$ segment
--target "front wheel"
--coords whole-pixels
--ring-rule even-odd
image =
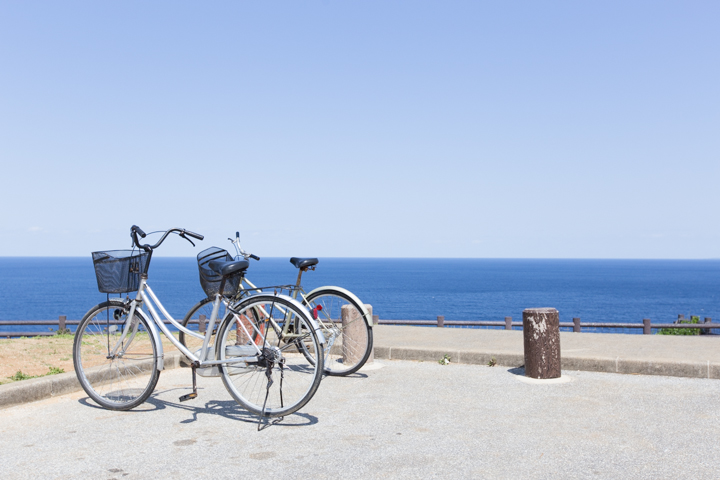
[[[372,351],[373,345],[373,332],[371,327],[364,318],[365,311],[363,307],[343,292],[332,289],[324,289],[311,293],[305,300],[305,304],[316,316],[326,340],[326,355],[324,365],[325,373],[332,376],[344,376],[357,372],[367,361]]]
[[[221,376],[226,387],[235,400],[249,411],[260,416],[275,417],[291,414],[303,407],[314,395],[321,381],[323,369],[323,348],[305,310],[290,299],[268,294],[261,294],[252,296],[233,306],[218,330],[216,345],[217,361],[229,361],[220,365]],[[314,359],[309,361],[304,351],[310,352]],[[247,323],[237,321],[242,318],[252,319]],[[314,358],[321,359],[318,363]]]
[[[160,372],[157,368],[157,351],[152,332],[143,318],[136,314],[129,318],[129,305],[114,299],[93,307],[81,320],[75,334],[73,350],[73,361],[77,377],[85,392],[99,405],[112,410],[129,410],[143,403],[153,391],[158,381]]]

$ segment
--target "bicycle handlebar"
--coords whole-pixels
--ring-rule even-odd
[[[259,261],[261,258],[253,254],[249,254],[243,250],[240,244],[240,237],[239,232],[236,232],[235,240],[228,238],[234,246],[238,254],[236,258],[242,256],[246,260],[250,258],[255,259],[253,260]]]
[[[131,228],[131,236],[136,247],[145,251],[150,252],[158,247],[166,238],[170,233],[179,232],[179,235],[189,241],[185,236],[186,235],[190,236],[199,240],[203,240],[205,236],[180,228],[173,228],[166,231],[155,245],[140,245],[137,236],[139,235],[144,239],[146,235],[140,227],[133,225]]]
[[[136,232],[143,238],[147,237],[143,230],[139,227],[135,225],[134,224],[131,228],[131,232]]]
[[[187,230],[183,230],[183,232],[184,234],[192,237],[202,241],[204,238],[204,236]]]

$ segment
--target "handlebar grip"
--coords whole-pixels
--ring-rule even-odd
[[[184,234],[185,234],[194,238],[198,240],[204,240],[204,236],[187,230],[183,230]]]
[[[250,253],[249,258],[251,258],[258,261],[260,260],[260,257],[257,256],[253,254],[251,254]]]
[[[139,227],[135,225],[134,224],[131,228],[131,231],[134,232],[138,233],[141,237],[141,238],[145,238],[146,236],[145,232]]]

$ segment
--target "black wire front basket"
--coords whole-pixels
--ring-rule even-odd
[[[106,294],[115,293],[128,293],[137,291],[140,283],[140,274],[146,270],[149,254],[135,250],[114,250],[108,251],[93,252],[92,255],[99,291]]]
[[[218,247],[211,247],[198,254],[197,258],[201,287],[209,298],[213,298],[219,292],[222,276],[209,268],[208,263],[213,260],[226,261],[233,261],[234,259],[227,251]],[[226,296],[235,296],[240,289],[243,276],[243,272],[227,278],[222,294]]]

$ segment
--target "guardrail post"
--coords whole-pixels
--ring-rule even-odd
[[[344,336],[341,349],[343,362],[348,364],[353,365],[360,361],[366,351],[359,351],[351,346],[358,344],[361,338],[365,338],[367,336],[365,322],[360,312],[350,304],[341,306],[341,319]],[[372,305],[366,303],[364,306],[372,318]],[[372,351],[366,363],[372,363],[374,358],[374,351]]]
[[[437,316],[437,326],[442,328],[443,326],[444,328],[444,316]]]
[[[200,333],[204,333],[206,329],[206,315],[200,313],[198,322],[199,324],[199,331]]]
[[[377,316],[373,314],[373,308],[371,304],[364,304],[365,307],[369,314],[373,324],[375,324],[375,323]],[[374,361],[374,345],[369,356],[366,362],[366,364],[372,364]]]
[[[709,334],[711,333],[711,329],[707,328],[708,329],[703,329],[701,330],[701,334]],[[712,321],[711,317],[705,317],[704,319],[704,323],[711,323]]]
[[[648,335],[652,333],[651,330],[651,320],[647,318],[645,319],[643,319],[643,334],[644,334]]]
[[[60,315],[58,321],[58,331],[63,331],[64,333],[66,326],[66,321],[67,317],[64,315]]]
[[[525,376],[538,379],[561,378],[560,338],[559,325],[559,315],[557,309],[551,308],[537,308],[535,309],[524,309],[523,314],[524,358],[525,362]]]
[[[505,319],[505,330],[512,330],[512,317],[508,316],[506,316]]]
[[[581,319],[576,317],[574,317],[573,320],[573,332],[578,333],[582,332],[581,331],[581,324],[580,326]]]

